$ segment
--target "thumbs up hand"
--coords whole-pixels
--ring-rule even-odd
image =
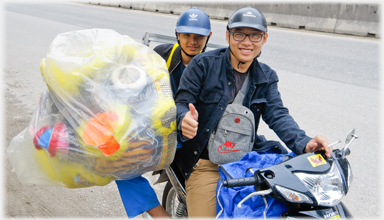
[[[198,113],[196,109],[193,104],[190,103],[189,106],[189,112],[187,112],[182,121],[181,127],[183,135],[188,138],[191,139],[195,137],[197,133],[198,122],[197,121],[198,117]]]
[[[190,103],[189,106],[190,112],[192,117],[196,122],[198,118],[198,113],[196,109],[192,103]]]

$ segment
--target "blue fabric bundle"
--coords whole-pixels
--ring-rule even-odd
[[[254,186],[249,186],[228,188],[223,186],[221,187],[223,180],[234,178],[250,177],[254,175],[247,169],[251,168],[255,172],[260,169],[272,166],[282,162],[285,156],[296,156],[293,152],[286,154],[280,154],[265,152],[267,153],[260,153],[252,151],[238,161],[221,165],[219,172],[221,177],[219,180],[216,193],[217,195],[217,212],[220,218],[263,218],[265,209],[267,218],[279,218],[282,213],[287,211],[285,204],[276,200],[269,196],[264,197],[268,203],[268,207],[266,211],[266,205],[263,198],[260,196],[254,196],[243,203],[240,209],[236,206],[239,202],[251,193],[255,192]],[[222,169],[226,170],[224,173]]]

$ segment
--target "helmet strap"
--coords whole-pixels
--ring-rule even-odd
[[[232,53],[232,54],[239,62],[237,66],[238,69],[240,69],[239,65],[241,64],[245,64],[245,62],[240,61],[234,54],[231,49],[229,45],[230,52]],[[230,37],[229,40],[230,41]],[[229,43],[230,43],[231,42],[229,42]]]
[[[176,37],[177,41],[177,42],[179,45],[181,49],[188,57],[192,57],[192,58],[196,55],[191,55],[186,52],[182,47],[180,43],[180,40],[178,39],[177,32],[175,32]]]
[[[205,52],[205,51],[207,47],[207,46],[210,36],[208,36],[204,47],[201,52]]]
[[[182,47],[178,39],[178,43],[181,49],[188,57],[192,57],[192,58],[196,56],[197,55],[191,55],[186,52]]]

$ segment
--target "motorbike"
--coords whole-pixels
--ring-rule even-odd
[[[265,168],[257,170],[252,177],[228,179],[223,181],[223,187],[254,186],[255,191],[244,198],[236,207],[240,208],[244,202],[253,196],[269,196],[284,203],[287,207],[287,212],[282,213],[280,217],[289,219],[302,218],[317,218],[321,219],[344,218],[352,218],[352,215],[345,205],[341,202],[342,198],[346,196],[351,185],[353,178],[352,169],[346,157],[352,152],[349,147],[354,140],[358,138],[355,134],[355,128],[348,135],[345,141],[345,146],[341,149],[334,149],[331,157],[327,158],[324,151],[312,152],[289,158],[278,164]],[[157,182],[162,182],[167,181],[163,192],[162,205],[173,218],[184,218],[188,217],[183,177],[178,174],[176,168],[172,166],[168,168],[153,174],[161,174]],[[342,141],[338,141],[331,145],[336,145]]]

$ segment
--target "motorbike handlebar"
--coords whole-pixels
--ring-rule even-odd
[[[258,181],[257,182],[257,178],[253,177],[244,177],[246,178],[242,178],[228,179],[223,181],[223,186],[228,187],[236,187],[243,186],[256,185]]]

